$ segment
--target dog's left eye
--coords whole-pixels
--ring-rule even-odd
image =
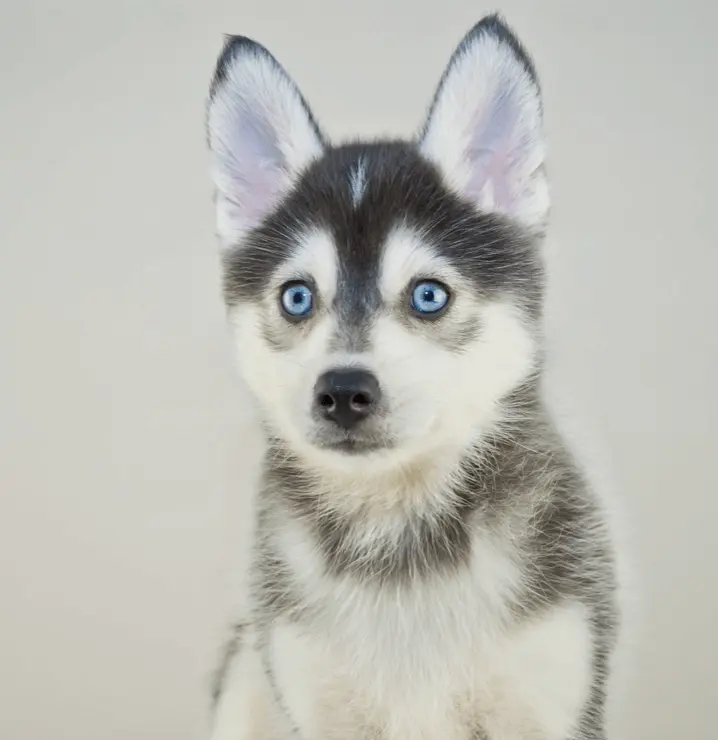
[[[414,286],[411,297],[411,306],[414,311],[420,315],[437,315],[445,309],[449,300],[449,292],[444,286],[435,281],[421,281]]]
[[[301,282],[292,282],[283,286],[281,293],[281,304],[284,311],[287,315],[293,318],[303,318],[308,316],[312,312],[314,304],[313,292],[308,284]]]

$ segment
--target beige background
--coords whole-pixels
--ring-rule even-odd
[[[205,736],[205,682],[247,540],[247,501],[259,444],[241,389],[233,379],[221,308],[203,130],[203,103],[222,32],[251,34],[269,46],[293,73],[331,134],[408,133],[416,126],[454,43],[487,8],[474,1],[370,0],[355,2],[136,0],[1,1],[0,24],[0,734],[2,740],[188,740]],[[630,671],[614,703],[613,738],[715,740],[718,693],[717,499],[718,259],[716,160],[718,105],[717,5],[710,1],[601,3],[516,0],[502,6],[534,54],[544,82],[554,188],[553,275],[549,317],[551,386],[572,413],[630,515],[629,533],[641,606]]]

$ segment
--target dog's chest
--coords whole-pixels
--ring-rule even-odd
[[[272,650],[282,694],[301,727],[306,726],[308,736],[353,738],[353,727],[382,727],[382,737],[401,739],[444,736],[472,738],[476,708],[491,691],[491,681],[502,661],[502,645],[519,576],[511,552],[488,540],[475,542],[467,567],[410,582],[364,582],[349,576],[327,576],[317,552],[296,533],[285,538],[285,551],[312,618],[304,625],[279,624],[273,633]]]
[[[330,622],[307,626],[281,622],[274,625],[268,645],[274,670],[274,680],[285,711],[297,729],[300,740],[429,740],[444,738],[455,740],[525,740],[531,738],[562,740],[573,733],[590,695],[592,642],[585,610],[579,603],[563,603],[530,621],[506,630],[495,621],[491,627],[474,627],[463,614],[451,614],[452,603],[425,612],[399,616],[413,604],[398,602],[396,609],[380,603],[372,617],[370,607],[359,597],[342,612],[346,620],[339,626]]]

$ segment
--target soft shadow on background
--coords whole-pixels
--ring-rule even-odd
[[[0,738],[4,740],[191,740],[206,735],[206,680],[247,548],[249,496],[260,446],[244,392],[234,380],[218,287],[218,271],[203,128],[204,96],[223,32],[251,35],[269,47],[296,78],[330,135],[409,134],[418,123],[444,64],[460,36],[491,7],[467,0],[340,3],[257,0],[76,0],[15,3],[4,0],[0,13]],[[550,385],[626,511],[640,621],[632,636],[632,666],[614,703],[613,738],[715,740],[715,705],[718,689],[717,501],[718,233],[715,216],[718,118],[716,29],[718,6],[713,2],[512,2],[499,6],[534,55],[543,81],[554,197],[549,315]]]

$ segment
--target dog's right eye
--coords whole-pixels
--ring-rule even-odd
[[[303,282],[295,281],[282,286],[280,303],[285,314],[292,319],[298,319],[305,318],[312,313],[314,306],[314,301],[313,292],[310,286]]]
[[[414,287],[412,292],[410,301],[412,310],[418,315],[424,317],[435,317],[442,313],[446,308],[449,302],[449,291],[445,286],[437,281],[426,280],[418,282]]]

